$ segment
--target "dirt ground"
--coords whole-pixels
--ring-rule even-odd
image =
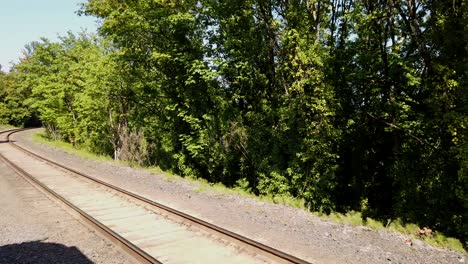
[[[292,208],[282,205],[267,203],[253,199],[224,193],[214,190],[200,190],[196,184],[180,179],[171,178],[167,179],[163,174],[155,174],[144,170],[118,165],[114,163],[88,160],[67,153],[62,150],[31,141],[32,135],[37,129],[16,134],[13,138],[21,145],[39,154],[44,155],[58,162],[120,187],[220,226],[227,229],[304,259],[312,263],[458,263],[463,263],[468,260],[467,255],[447,250],[438,249],[418,240],[413,240],[412,246],[404,241],[409,238],[401,234],[382,230],[374,230],[367,227],[336,224],[299,209]]]

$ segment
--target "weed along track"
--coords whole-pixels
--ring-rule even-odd
[[[0,146],[0,159],[22,176],[53,199],[62,204],[73,214],[108,238],[139,262],[146,263],[307,263],[307,262],[209,223],[114,186],[54,162],[29,151],[9,140],[9,135],[22,130],[9,130],[0,133],[4,137]]]

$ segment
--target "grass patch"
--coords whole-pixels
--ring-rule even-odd
[[[467,252],[464,248],[462,243],[458,239],[446,236],[438,232],[434,232],[433,236],[417,236],[417,231],[421,228],[415,224],[410,223],[406,224],[402,223],[399,219],[395,221],[390,221],[385,225],[380,221],[369,218],[363,221],[361,212],[351,211],[345,214],[339,213],[332,213],[328,215],[319,214],[320,217],[326,218],[338,224],[347,224],[355,226],[366,226],[376,230],[385,230],[393,232],[397,232],[406,235],[412,239],[418,239],[424,241],[429,244],[436,247],[447,249],[466,254]]]
[[[388,230],[396,232],[398,232],[409,235],[415,235],[417,231],[420,228],[415,224],[410,224],[412,223],[406,224],[402,223],[398,218],[397,220],[390,222],[387,226]]]
[[[385,227],[383,223],[379,221],[375,220],[371,218],[366,218],[365,221],[362,217],[362,213],[354,211],[352,211],[345,213],[346,214],[334,212],[329,215],[319,215],[326,218],[338,224],[347,224],[355,226],[366,226],[375,229],[375,230],[384,229]]]
[[[345,214],[334,212],[327,216],[328,215],[320,215],[338,224],[349,224],[355,226],[364,226],[365,224],[361,216],[361,213],[353,211],[350,211]]]
[[[247,188],[241,184],[239,184],[234,187],[228,187],[221,183],[212,183],[207,180],[203,178],[187,177],[183,177],[168,171],[165,171],[155,165],[150,167],[143,167],[141,168],[155,174],[159,174],[163,175],[164,179],[169,182],[182,181],[186,182],[194,186],[194,192],[199,193],[206,193],[211,192],[218,196],[231,195],[255,199],[259,201],[269,203],[286,205],[292,207],[302,209],[306,209],[304,200],[288,196],[273,196],[269,195],[265,196],[258,196],[254,194]]]
[[[305,200],[285,195],[274,195],[276,196],[268,195],[263,195],[261,196],[255,196],[258,200],[269,203],[279,204],[283,205],[304,210],[308,210],[307,209],[305,205]]]
[[[112,162],[120,165],[140,168],[154,174],[161,175],[169,182],[184,181],[194,186],[194,192],[199,193],[210,192],[214,192],[216,196],[231,195],[250,198],[263,202],[276,204],[280,204],[304,210],[309,212],[305,206],[305,200],[287,196],[274,196],[270,195],[258,196],[252,193],[248,187],[241,180],[235,187],[231,188],[227,187],[221,183],[211,183],[202,178],[187,177],[183,177],[164,170],[157,166],[151,166],[147,167],[137,166],[128,162],[114,161],[111,157],[107,156],[94,154],[85,149],[74,147],[69,143],[49,139],[44,133],[39,132],[33,135],[33,140],[37,142],[46,144],[83,158],[85,159]],[[431,245],[441,248],[453,250],[465,254],[467,253],[462,244],[458,239],[447,237],[440,233],[436,232],[431,236],[425,237],[420,237],[416,235],[416,231],[420,228],[414,224],[403,224],[400,220],[390,221],[385,224],[379,221],[369,218],[363,221],[361,212],[351,211],[344,214],[335,212],[328,215],[321,213],[312,213],[315,215],[329,220],[338,224],[347,224],[355,226],[366,226],[376,230],[385,230],[402,233],[413,239],[419,239],[424,241]]]
[[[306,209],[304,205],[305,200],[287,196],[273,196],[269,195],[265,196],[258,196],[254,194],[243,186],[228,187],[221,183],[212,183],[202,178],[187,177],[183,177],[161,169],[158,167],[147,167],[142,169],[158,174],[163,174],[166,181],[170,182],[179,181],[183,181],[187,182],[191,184],[195,187],[193,192],[200,193],[206,193],[211,192],[218,196],[231,195],[255,199],[259,201],[268,203],[279,204],[301,209]]]
[[[88,150],[77,147],[69,143],[63,141],[59,141],[51,139],[43,132],[37,132],[39,133],[34,133],[32,137],[33,141],[40,143],[46,144],[55,148],[63,150],[68,153],[78,156],[82,158],[90,160],[103,161],[108,161],[115,162],[112,158],[108,156],[95,154],[88,151]]]
[[[425,241],[429,244],[434,246],[453,250],[462,253],[467,253],[462,244],[458,239],[453,238],[444,236],[445,235],[438,233],[440,232],[435,232],[435,234],[431,237],[425,238],[424,241]]]
[[[0,124],[0,131],[3,130],[4,130],[12,129],[17,128],[13,126],[8,124]]]

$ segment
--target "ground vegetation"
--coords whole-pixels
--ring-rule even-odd
[[[56,42],[42,39],[27,45],[23,56],[8,74],[0,73],[0,122],[24,126],[40,119],[51,136],[118,160],[127,160],[139,165],[154,165],[186,177],[202,178],[262,195],[293,197],[303,200],[309,210],[325,213],[359,211],[364,219],[370,217],[388,225],[395,221],[418,224],[461,239],[466,247],[468,236],[468,53],[468,5],[465,1],[371,0],[292,1],[288,0],[90,0],[83,5],[79,13],[98,17],[101,22],[98,36],[82,33],[69,33]]]

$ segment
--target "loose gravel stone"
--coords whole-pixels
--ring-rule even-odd
[[[60,207],[1,162],[0,164],[0,264],[7,264],[32,263],[38,264],[61,263],[83,264],[94,263],[132,263],[131,259],[119,252],[117,248],[80,223]]]
[[[30,136],[38,130],[21,132],[15,135],[14,139],[21,145],[39,154],[44,155],[58,162],[112,184],[197,217],[217,225],[314,263],[459,263],[467,259],[467,255],[447,250],[435,248],[423,242],[413,243],[412,247],[404,243],[407,238],[402,234],[381,230],[374,230],[369,228],[335,224],[304,211],[286,206],[261,202],[257,200],[224,193],[214,190],[201,190],[197,184],[180,179],[168,178],[163,174],[155,174],[144,170],[131,168],[110,162],[97,161],[84,159],[47,145],[33,142]]]

